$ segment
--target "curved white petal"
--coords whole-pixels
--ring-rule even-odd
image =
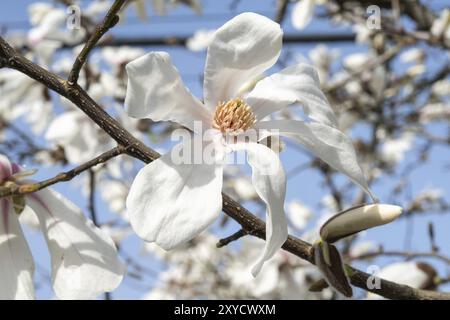
[[[266,236],[266,242],[264,250],[257,262],[252,269],[253,276],[256,276],[260,271],[265,261],[271,258],[281,247],[288,237],[288,229],[284,206],[286,183],[285,173],[278,155],[273,151],[264,145],[255,143],[240,143],[230,146],[234,151],[245,150],[247,153],[247,160],[252,168],[252,182],[260,198],[266,203],[267,209]]]
[[[251,106],[253,111],[259,120],[272,113],[280,110],[294,103],[298,102],[302,103],[305,112],[312,120],[335,127],[337,126],[337,121],[334,112],[330,106],[324,94],[321,90],[318,75],[315,69],[307,64],[301,63],[286,68],[281,71],[263,79],[257,83],[255,87],[246,98],[246,102]]]
[[[276,62],[280,54],[282,42],[282,31],[279,25],[266,17],[253,13],[244,13],[237,16],[218,29],[208,49],[204,76],[204,98],[206,106],[212,109],[216,106],[219,101],[227,101],[235,97],[243,85],[269,68]]]
[[[27,203],[37,215],[51,255],[53,288],[57,297],[61,299],[93,299],[103,293],[113,291],[120,283],[125,271],[124,266],[120,260],[112,239],[90,221],[86,219],[79,208],[55,191],[46,189],[27,196]]]
[[[177,70],[172,64],[169,54],[165,52],[151,52],[127,64],[126,68],[128,76],[128,83],[125,104],[126,110],[129,115],[136,118],[149,118],[155,121],[171,121],[176,122],[193,130],[194,128],[193,121],[202,121],[209,124],[212,118],[211,114],[198,99],[196,99],[184,85]]]
[[[302,29],[306,27],[311,21],[313,17],[314,12],[315,0],[300,0],[300,1],[296,3],[292,11],[291,17],[294,28],[298,29]]]
[[[340,131],[332,127],[319,123],[309,123],[301,121],[291,120],[275,120],[256,123],[256,128],[268,130],[259,137],[261,139],[272,134],[280,134],[292,138],[301,144],[318,157],[335,169],[347,175],[353,182],[357,184],[375,201],[376,197],[370,191],[363,173],[358,163],[357,157],[351,140],[344,134]],[[275,130],[271,134],[270,130]]]
[[[180,163],[175,159],[178,153],[174,151],[179,145],[171,151],[141,169],[134,181],[130,189],[126,204],[130,222],[135,232],[146,241],[155,242],[164,249],[168,250],[191,239],[200,233],[218,217],[222,208],[222,198],[221,194],[223,175],[223,164],[190,164]],[[189,142],[182,146],[190,146]]]
[[[22,231],[16,215],[12,209],[12,204],[6,199],[0,199],[0,300],[21,299],[34,299],[34,287],[33,283],[34,261]]]

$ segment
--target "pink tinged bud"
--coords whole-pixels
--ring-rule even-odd
[[[401,215],[402,211],[401,207],[395,205],[383,204],[372,204],[368,205],[363,205],[354,207],[341,212],[331,218],[321,227],[320,234],[321,238],[325,241],[332,243],[340,239],[354,234],[364,230],[386,224],[394,220]]]
[[[4,182],[6,180],[12,175],[12,171],[11,164],[8,158],[5,156],[1,154],[0,155],[0,183]]]
[[[21,170],[19,165],[15,164],[17,163],[13,163],[11,164],[12,172],[13,175],[17,173]]]

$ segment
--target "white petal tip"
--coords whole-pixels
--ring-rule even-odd
[[[325,241],[330,242],[334,242],[340,239],[367,229],[383,225],[388,223],[394,220],[400,216],[403,210],[400,206],[385,204],[371,204],[369,205],[360,205],[341,212],[337,214],[324,223],[320,231],[321,238]]]
[[[376,204],[379,213],[383,220],[387,222],[393,221],[401,215],[403,211],[403,208],[399,206],[395,205],[383,204],[378,204],[377,206]]]
[[[252,268],[251,273],[254,278],[256,278],[260,272],[262,268],[263,264],[263,263],[260,262],[258,263]]]

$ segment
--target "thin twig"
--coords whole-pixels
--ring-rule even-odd
[[[103,163],[125,152],[127,149],[121,146],[118,146],[87,162],[71,170],[66,172],[60,173],[54,177],[40,182],[25,184],[10,188],[0,189],[0,198],[13,195],[22,195],[38,191],[45,188],[60,182],[73,180],[72,179],[76,176],[85,171],[88,170],[101,163]]]
[[[274,21],[280,24],[282,24],[283,21],[287,11],[288,3],[290,1],[286,0],[278,0],[278,5],[276,15],[274,19]]]
[[[404,257],[409,259],[416,258],[434,258],[442,261],[450,265],[450,258],[440,254],[436,252],[411,252],[405,251],[407,252],[399,251],[378,251],[376,252],[371,252],[352,257],[351,256],[351,260],[360,260],[369,259],[381,256],[395,256]]]
[[[96,181],[95,172],[90,168],[89,170],[88,168],[89,180],[89,191],[88,206],[88,210],[89,210],[92,222],[98,227],[99,227],[95,203],[95,195]]]
[[[97,26],[94,32],[88,40],[83,48],[75,60],[71,70],[69,74],[68,81],[70,85],[76,84],[82,67],[86,60],[90,52],[95,46],[101,37],[111,28],[116,25],[119,20],[119,16],[117,14],[127,0],[116,0],[106,15],[102,23]]]
[[[96,180],[96,176],[95,171],[90,168],[89,170],[88,168],[89,180],[89,186],[88,207],[88,211],[89,209],[91,219],[95,226],[100,227],[100,225],[98,221],[96,207],[95,202]],[[104,295],[104,300],[111,300],[111,296],[110,292],[105,292]]]
[[[237,240],[249,234],[248,233],[248,232],[243,229],[240,229],[240,230],[225,238],[219,240],[217,244],[216,245],[217,248],[220,248],[225,246],[232,242]]]

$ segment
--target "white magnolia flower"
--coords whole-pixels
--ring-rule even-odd
[[[325,45],[321,44],[309,51],[309,57],[318,70],[319,78],[322,84],[328,79],[328,74],[331,66],[333,62],[337,60],[340,54],[338,50],[329,48]]]
[[[254,186],[253,185],[246,177],[239,177],[235,179],[234,178],[233,184],[234,190],[239,197],[243,200],[252,200],[257,198],[258,196]]]
[[[102,57],[112,68],[113,73],[116,74],[129,62],[145,54],[145,52],[143,49],[126,46],[121,46],[123,47],[115,48],[107,47],[102,49],[101,53]]]
[[[186,43],[186,47],[190,50],[196,52],[206,50],[212,41],[214,37],[216,31],[213,29],[200,29],[195,32],[193,36],[188,39]]]
[[[245,238],[242,242],[242,246],[239,251],[239,254],[230,255],[230,259],[227,263],[227,269],[224,271],[227,276],[230,286],[239,293],[244,294],[244,298],[271,299],[308,299],[316,297],[317,295],[308,291],[311,282],[316,280],[321,276],[316,268],[309,265],[305,262],[301,262],[292,255],[286,252],[282,251],[277,252],[271,260],[267,262],[265,266],[253,281],[248,273],[242,272],[246,267],[249,261],[255,253],[255,248],[262,247],[263,243],[260,239],[254,238]]]
[[[40,135],[48,124],[53,114],[53,109],[52,104],[47,95],[47,92],[44,87],[37,83],[32,79],[23,74],[7,69],[9,70],[1,70],[0,75],[0,117],[8,121],[13,121],[21,116],[30,125],[33,132]]]
[[[423,49],[414,47],[405,51],[401,54],[399,59],[404,63],[422,63],[425,57],[425,53]]]
[[[373,57],[373,53],[361,53],[357,52],[359,53],[353,53],[348,55],[344,58],[343,63],[344,67],[352,71],[357,71],[364,67]]]
[[[199,0],[151,0],[151,3],[153,11],[156,15],[164,15],[167,13],[168,7],[172,8],[176,8],[180,4],[190,7],[195,13],[200,14],[202,13],[202,8],[200,4]],[[139,18],[144,21],[147,21],[148,19],[146,11],[146,0],[136,0],[128,3],[132,3]]]
[[[310,209],[305,205],[299,201],[295,200],[291,202],[290,202],[288,206],[288,212],[289,220],[295,228],[299,230],[303,230],[306,226],[312,216],[312,213]]]
[[[351,247],[349,251],[349,256],[352,257],[358,257],[365,254],[368,254],[377,250],[377,246],[375,242],[368,240],[364,241],[358,242]]]
[[[35,26],[39,24],[43,21],[44,17],[53,10],[53,6],[51,4],[42,2],[38,2],[36,3],[30,4],[27,9],[30,20],[31,25]]]
[[[110,179],[104,179],[100,181],[101,188],[99,188],[102,198],[109,205],[110,210],[118,214],[126,220],[129,218],[125,214],[125,200],[127,196],[128,192],[128,188],[124,182]]]
[[[429,103],[424,106],[419,112],[419,118],[422,123],[428,123],[434,121],[445,121],[449,119],[450,119],[450,104],[440,103]]]
[[[131,224],[139,236],[150,242],[155,242],[165,249],[170,249],[196,236],[215,220],[222,210],[222,191],[223,153],[243,150],[247,152],[247,159],[253,171],[252,178],[257,193],[267,205],[267,240],[265,249],[251,272],[256,276],[265,261],[274,255],[287,238],[287,225],[283,207],[285,195],[285,174],[277,154],[260,143],[225,141],[230,136],[238,138],[251,130],[260,130],[259,141],[275,133],[288,136],[294,139],[335,168],[343,172],[370,193],[358,163],[351,141],[337,129],[335,116],[319,86],[318,74],[308,65],[300,64],[289,67],[258,82],[249,93],[242,94],[241,88],[251,79],[273,66],[280,54],[282,43],[282,32],[278,24],[265,17],[252,13],[245,13],[236,17],[218,29],[208,49],[204,79],[204,104],[195,98],[182,83],[178,72],[172,65],[168,54],[163,52],[152,52],[128,64],[127,69],[129,79],[125,104],[128,114],[137,118],[149,118],[155,121],[175,121],[195,132],[194,137],[145,167],[136,176],[127,199],[127,207]],[[214,163],[177,164],[173,153],[190,149],[192,143],[202,146],[216,156]],[[306,114],[313,122],[289,120],[261,121],[267,116],[297,102],[302,102]],[[193,123],[209,129],[202,141],[202,129]]]
[[[381,152],[381,157],[384,161],[390,165],[394,165],[400,162],[404,159],[405,155],[411,148],[413,144],[414,140],[414,134],[407,132],[401,135],[400,137],[392,139],[390,138],[385,140],[382,147]]]
[[[443,37],[446,41],[450,40],[450,9],[446,8],[441,13],[439,17],[440,18],[435,19],[430,30],[431,34],[436,37]]]
[[[83,14],[91,18],[97,18],[95,19],[103,18],[105,14],[109,9],[111,6],[111,1],[107,0],[103,0],[99,1],[92,1],[87,7],[82,9]]]
[[[44,234],[51,255],[52,277],[52,283],[56,296],[61,299],[93,299],[102,293],[114,290],[121,282],[124,272],[124,266],[118,257],[116,249],[112,240],[89,220],[84,217],[80,209],[60,194],[50,189],[45,189],[25,196],[20,199],[16,197],[8,197],[0,198],[0,271],[0,299],[34,299],[33,279],[34,267],[33,259],[19,223],[17,212],[21,211],[26,203],[26,210],[32,210],[37,217],[41,229]],[[26,175],[17,165],[13,164],[4,156],[0,154],[0,186],[7,188],[11,184],[20,184],[28,182],[18,180]]]
[[[28,6],[29,15],[33,25],[35,26],[28,31],[28,41],[31,46],[34,46],[44,41],[52,40],[70,44],[75,44],[81,41],[85,34],[83,29],[79,28],[73,28],[71,31],[66,28],[67,15],[65,10],[43,4],[43,2]]]
[[[311,21],[313,17],[315,5],[320,5],[324,4],[327,0],[299,0],[295,5],[292,11],[291,17],[294,28],[298,29],[302,29],[306,27]]]
[[[375,274],[379,278],[390,281],[395,281],[396,283],[410,286],[414,288],[425,289],[432,287],[434,279],[437,273],[428,263],[408,261],[406,262],[399,262],[388,265]],[[381,298],[380,296],[369,292],[367,298],[372,299],[377,299]]]
[[[442,80],[434,82],[431,88],[433,94],[438,96],[441,97],[446,97],[450,96],[450,80],[446,79],[442,79]]]
[[[73,164],[77,164],[85,162],[106,151],[113,147],[113,142],[111,138],[102,131],[94,124],[89,119],[85,114],[78,110],[74,110],[65,112],[57,117],[50,123],[45,135],[46,139],[54,143],[64,147],[66,157],[69,162]]]

